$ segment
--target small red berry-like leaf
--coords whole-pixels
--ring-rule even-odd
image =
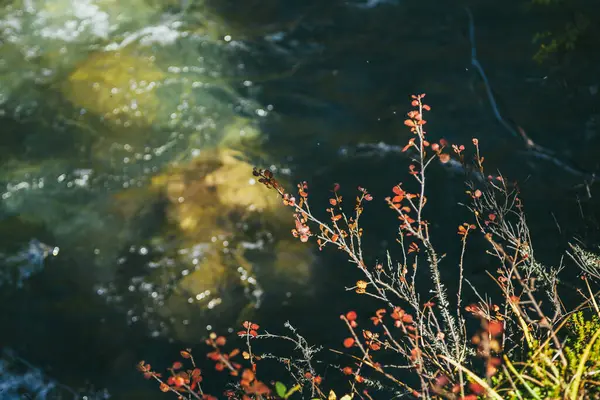
[[[409,246],[409,247],[407,252],[410,253],[415,252],[419,252],[419,248],[417,244],[414,242],[412,242]]]
[[[137,367],[138,371],[142,372],[146,371],[145,365],[145,361],[143,360],[142,360],[138,362]]]
[[[404,125],[405,125],[409,127],[415,127],[415,122],[410,119],[408,119],[404,121]]]
[[[411,351],[411,355],[410,359],[414,362],[415,361],[419,358],[421,353],[419,349],[417,348],[413,348]]]
[[[404,152],[406,152],[411,146],[415,146],[414,142],[415,140],[416,139],[413,138],[409,139],[408,143],[403,147],[401,151]]]
[[[476,198],[480,198],[482,195],[482,194],[481,190],[477,189],[474,194],[475,199]]]
[[[181,376],[176,376],[173,381],[175,386],[178,387],[180,387],[184,385],[185,383],[185,379]]]
[[[488,325],[488,330],[489,334],[493,337],[500,335],[503,332],[504,328],[503,324],[499,321],[490,321]]]
[[[353,321],[357,319],[357,313],[354,311],[350,311],[346,313],[346,319],[350,321]]]
[[[348,367],[344,367],[342,371],[345,375],[349,375],[353,374],[353,371],[351,367],[347,366]]]
[[[438,154],[440,155],[438,156],[441,163],[444,164],[449,162],[451,158],[449,154],[443,153],[442,154]]]
[[[484,387],[479,384],[474,382],[470,382],[469,385],[469,390],[470,388],[472,392],[476,394],[484,394],[485,392],[485,391]]]
[[[218,371],[223,371],[224,369],[224,364],[220,363],[218,363],[215,365],[215,369]]]
[[[439,387],[437,388],[442,388],[446,386],[449,382],[449,380],[447,376],[442,374],[435,378],[435,386]]]
[[[216,338],[215,343],[219,346],[224,346],[226,343],[226,338],[222,336],[220,336]]]
[[[337,204],[337,200],[332,198],[333,199],[329,199],[329,203],[333,206],[336,206]]]
[[[334,193],[335,192],[339,191],[340,187],[340,184],[339,183],[335,183],[333,189]]]
[[[366,194],[364,198],[365,198],[366,201],[371,201],[373,200],[373,196],[370,194]]]
[[[431,110],[431,107],[429,105],[425,104],[422,105],[424,106],[422,106],[424,110],[429,111]]]
[[[355,339],[351,337],[344,339],[343,344],[344,347],[347,348],[351,348],[355,343]]]
[[[182,351],[184,350],[180,351],[180,355],[185,359],[189,359],[191,356],[191,354],[187,351]]]
[[[181,369],[183,365],[182,364],[181,362],[174,362],[172,366],[172,369],[175,370]]]

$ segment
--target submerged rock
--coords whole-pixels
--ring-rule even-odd
[[[171,337],[183,340],[193,339],[200,329],[204,331],[207,321],[216,324],[250,317],[266,298],[282,303],[288,294],[297,290],[307,294],[314,258],[311,247],[294,239],[289,232],[292,220],[290,211],[282,205],[279,196],[269,191],[252,179],[252,167],[238,152],[227,149],[217,149],[212,151],[206,151],[186,165],[179,166],[154,177],[151,187],[159,197],[164,197],[164,213],[166,217],[166,227],[153,237],[144,253],[151,257],[144,272],[130,277],[128,281],[110,290],[113,297],[127,286],[131,296],[142,295],[142,301],[134,301],[144,305],[129,313],[134,321],[145,320],[157,335],[169,332]]]
[[[132,124],[139,125],[150,125],[156,118],[156,114],[159,107],[159,100],[155,91],[165,75],[159,68],[155,67],[152,58],[129,54],[125,51],[115,51],[113,52],[101,52],[91,55],[83,62],[77,66],[63,86],[63,93],[74,104],[103,116],[106,120],[119,121],[127,126]]]

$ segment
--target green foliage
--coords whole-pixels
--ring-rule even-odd
[[[582,310],[572,314],[564,321],[563,330],[558,332],[563,341],[561,347],[556,347],[550,339],[535,345],[529,351],[525,362],[512,362],[505,357],[506,369],[493,379],[497,392],[502,393],[505,399],[545,399],[564,398],[568,399],[595,398],[600,395],[600,383],[594,380],[594,373],[600,366],[600,318],[596,315],[590,315]]]
[[[537,62],[542,62],[547,61],[550,57],[563,55],[575,51],[577,46],[584,41],[596,41],[594,26],[600,22],[591,5],[575,0],[530,0],[533,5],[549,8],[551,8],[558,13],[561,22],[555,27],[543,32],[536,33],[533,38],[533,42],[539,45],[538,49],[533,58]]]
[[[286,386],[282,383],[280,382],[276,382],[275,386],[275,390],[278,396],[283,398],[285,395],[287,390]]]

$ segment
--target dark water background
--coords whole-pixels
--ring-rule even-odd
[[[264,190],[250,192],[244,172],[251,165],[274,168],[285,181],[309,180],[314,210],[325,206],[329,187],[338,181],[349,199],[358,184],[369,188],[376,198],[364,216],[367,245],[376,260],[388,246],[394,251],[394,221],[381,201],[396,183],[408,180],[406,158],[397,151],[411,135],[403,125],[411,94],[425,92],[433,110],[428,119],[429,138],[467,144],[479,137],[488,168],[520,182],[538,259],[557,266],[568,239],[576,237],[589,246],[598,242],[596,185],[586,187],[584,178],[534,157],[494,117],[481,77],[472,66],[467,5],[473,13],[478,53],[503,116],[527,131],[530,137],[582,171],[598,171],[600,70],[595,26],[584,29],[573,50],[555,52],[543,64],[532,60],[540,45],[531,41],[537,32],[559,32],[582,11],[597,23],[600,5],[593,1],[546,7],[523,1],[493,2],[380,1],[137,1],[120,4],[110,2],[28,1],[2,2],[0,91],[2,130],[0,137],[0,249],[3,272],[0,290],[0,345],[4,350],[0,398],[13,399],[42,390],[29,382],[16,391],[17,381],[37,369],[47,378],[100,398],[107,392],[115,399],[165,398],[135,371],[135,363],[143,358],[157,367],[168,365],[183,347],[198,348],[210,330],[226,333],[248,317],[275,332],[289,319],[309,340],[338,348],[343,334],[337,315],[350,309],[373,309],[366,300],[342,292],[359,277],[338,254],[301,247],[289,237],[293,219],[280,220],[278,210],[248,215],[226,199],[252,204],[274,195]],[[438,247],[452,259],[460,245],[454,230],[468,215],[456,204],[464,200],[463,175],[434,165],[429,186],[429,213]],[[467,260],[467,273],[474,281],[489,284],[484,272],[494,268],[488,258],[476,255]],[[223,153],[238,151],[216,186],[197,184],[220,167]],[[447,261],[447,279],[455,277],[455,264]],[[70,398],[67,389],[54,389],[51,393]],[[571,268],[565,282],[577,277]],[[31,364],[16,362],[11,353]]]

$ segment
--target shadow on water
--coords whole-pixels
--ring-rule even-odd
[[[231,333],[241,320],[251,319],[275,329],[289,319],[312,339],[337,347],[341,333],[331,323],[348,308],[370,309],[348,294],[331,292],[332,282],[352,286],[358,274],[333,252],[317,253],[290,237],[291,219],[275,197],[251,180],[252,165],[271,166],[288,185],[299,179],[310,181],[313,208],[327,203],[327,188],[338,181],[348,197],[357,185],[366,185],[378,200],[388,195],[393,184],[408,180],[406,155],[399,151],[411,135],[402,124],[411,92],[426,92],[433,111],[428,121],[431,138],[466,144],[478,136],[489,168],[520,181],[540,259],[556,260],[573,234],[588,244],[597,242],[595,186],[588,190],[583,179],[534,156],[495,119],[481,78],[472,67],[468,17],[461,6],[405,1],[202,1],[134,1],[112,6],[103,1],[26,1],[2,2],[0,92],[3,133],[0,138],[1,226],[2,302],[0,343],[31,363],[11,374],[15,396],[42,391],[18,382],[27,369],[37,369],[69,387],[103,397],[105,387],[114,398],[160,398],[153,386],[139,377],[133,366],[141,358],[166,366],[179,349],[201,343],[208,330]],[[586,121],[599,118],[592,89],[600,77],[583,68],[572,88],[564,85],[565,74],[532,62],[532,36],[545,27],[545,19],[515,1],[501,6],[472,1],[478,56],[489,78],[502,116],[526,130],[532,139],[585,170],[597,170],[598,129]],[[430,182],[430,214],[438,242],[450,259],[460,250],[454,229],[468,217],[456,204],[464,200],[463,174],[434,165]],[[373,263],[392,243],[395,228],[384,205],[373,201],[365,226],[367,247],[373,250]],[[468,261],[469,274],[483,282],[490,259],[480,258]]]

